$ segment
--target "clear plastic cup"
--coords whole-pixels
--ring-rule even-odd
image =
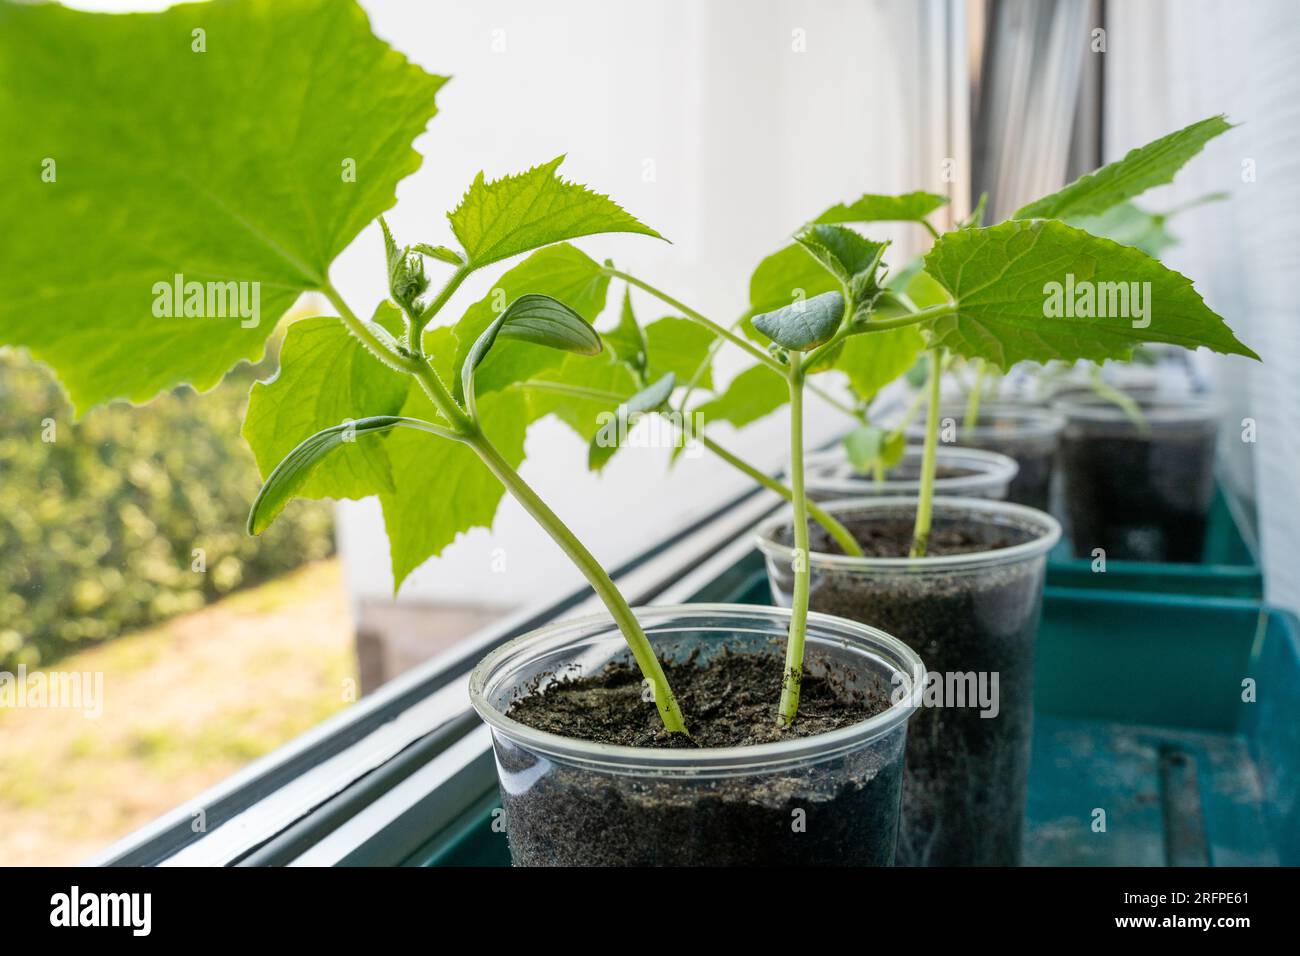
[[[923,448],[918,444],[907,448],[898,464],[887,472],[882,481],[860,473],[851,465],[842,446],[808,455],[805,459],[805,490],[810,499],[818,502],[852,498],[907,497],[916,498],[919,494]],[[940,446],[936,450],[935,494],[1000,499],[1004,498],[1018,470],[1017,462],[1005,455],[969,448]]]
[[[867,720],[823,734],[745,747],[682,749],[653,749],[600,744],[534,729],[507,716],[511,702],[553,675],[591,674],[611,661],[632,660],[620,632],[606,614],[557,623],[502,645],[483,660],[470,677],[472,705],[491,727],[512,858],[516,865],[713,865],[806,864],[891,865],[894,859],[907,723],[917,706],[924,669],[920,658],[902,642],[874,627],[810,613],[806,641],[806,667],[811,674],[833,668],[852,688],[887,694],[888,708]],[[668,660],[730,652],[783,653],[790,612],[757,606],[703,604],[641,608],[635,612],[657,654]]]
[[[1014,460],[1019,468],[1009,484],[1005,500],[1048,511],[1052,478],[1057,455],[1059,435],[1065,424],[1064,416],[1051,410],[1030,405],[1006,403],[987,403],[980,406],[975,424],[969,428],[964,425],[965,409],[961,404],[945,404],[940,406],[940,436],[945,442],[950,434],[953,445],[999,453]],[[924,440],[925,425],[917,422],[906,427],[905,434],[914,441]],[[950,494],[946,489],[937,489],[937,493]]]
[[[1192,563],[1203,560],[1208,516],[1214,493],[1214,462],[1219,408],[1213,401],[1186,393],[1134,389],[1125,393],[1137,404],[1137,418],[1116,403],[1094,393],[1075,393],[1057,400],[1052,407],[1066,418],[1060,449],[1063,497],[1075,557],[1097,557],[1099,549],[1107,559]]]
[[[810,605],[814,610],[853,620],[872,620],[917,649],[929,667],[931,680],[910,729],[897,859],[898,865],[1014,865],[1019,864],[1031,742],[1034,650],[1040,615],[1047,553],[1060,537],[1060,525],[1047,514],[1019,505],[991,500],[935,498],[933,506],[931,545],[960,530],[976,551],[912,559],[905,557],[852,557],[839,553],[819,526],[810,525]],[[909,533],[916,503],[897,499],[853,500],[822,505],[860,539]],[[765,522],[757,531],[776,604],[790,605],[794,581],[790,515],[788,511]]]

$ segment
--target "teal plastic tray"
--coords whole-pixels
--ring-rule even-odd
[[[1064,540],[1049,554],[1048,586],[1147,592],[1155,594],[1178,594],[1248,598],[1259,599],[1263,593],[1263,582],[1260,567],[1220,490],[1215,496],[1208,518],[1205,549],[1202,562],[1197,564],[1151,563],[1108,559],[1105,573],[1093,572],[1091,559],[1073,558],[1069,541]]]
[[[1300,682],[1300,624],[1294,616],[1250,600],[1101,592],[1089,589],[1048,588],[1038,645],[1035,704],[1036,716],[1026,824],[1026,865],[1300,865]],[[491,792],[469,813],[410,859],[412,865],[504,865],[510,862],[505,837],[490,827],[497,794]],[[753,556],[694,599],[769,604],[765,574]]]

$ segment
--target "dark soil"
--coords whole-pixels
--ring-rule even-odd
[[[930,674],[998,674],[997,716],[982,718],[980,705],[924,707],[908,722],[907,763],[897,856],[898,865],[1018,865],[1031,743],[1034,643],[1040,614],[1045,557],[1017,564],[984,570],[871,575],[814,569],[810,605],[815,610],[873,625],[903,640],[919,654]],[[1023,543],[1035,535],[1031,530],[949,518],[940,513],[935,518],[929,551],[932,556],[968,553]],[[905,557],[910,543],[914,506],[901,504],[898,512],[872,519],[844,520],[847,527],[871,555]],[[820,531],[810,528],[814,550],[834,550]],[[778,591],[789,594],[790,582],[777,580]]]
[[[641,747],[717,747],[748,746],[796,737],[806,737],[858,723],[889,708],[887,693],[866,693],[846,685],[841,675],[807,675],[801,685],[799,716],[792,728],[779,727],[774,719],[780,696],[783,662],[777,654],[730,653],[725,650],[701,665],[697,654],[682,662],[663,661],[665,672],[688,722],[692,738],[666,732],[653,704],[642,701],[642,676],[634,664],[614,662],[592,676],[556,680],[543,691],[530,693],[513,703],[507,715],[539,730],[601,743]]]
[[[776,772],[709,777],[593,771],[542,758],[498,738],[497,751],[508,836],[515,865],[890,865],[894,857],[902,776],[902,746],[897,735],[843,756]],[[695,740],[663,733],[653,704],[641,700],[642,679],[633,664],[618,661],[589,676],[554,680],[542,691],[532,689],[510,706],[509,716],[531,727],[599,742],[652,748],[741,746],[812,735],[865,720],[889,707],[889,686],[880,679],[838,671],[811,657],[802,687],[800,716],[791,730],[778,730],[774,718],[781,686],[782,661],[779,647],[769,653],[716,653],[708,659],[665,660],[666,670]]]
[[[1016,436],[1008,428],[1008,433],[974,439],[959,433],[959,443],[965,446],[1000,453],[1013,459],[1019,464],[1019,470],[1009,485],[1006,500],[1047,511],[1049,507],[1051,482],[1057,455],[1057,436]],[[980,419],[979,427],[997,426],[996,420]]]
[[[1091,557],[1095,548],[1103,549],[1107,558],[1153,562],[1199,563],[1203,558],[1207,517],[1213,494],[1214,429],[1204,425],[1160,426],[1147,435],[1127,423],[1069,423],[1062,436],[1061,449],[1065,498],[1074,556]]]

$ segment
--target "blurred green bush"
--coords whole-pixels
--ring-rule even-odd
[[[254,459],[239,433],[250,385],[274,369],[273,357],[256,366],[240,365],[216,389],[201,396],[184,387],[138,408],[119,403],[97,409],[73,424],[71,408],[51,375],[23,353],[0,350],[0,670],[47,664],[82,647],[196,608],[238,587],[256,583],[332,552],[332,512],[327,502],[303,502],[291,508],[256,540],[245,535],[246,511],[260,484]]]

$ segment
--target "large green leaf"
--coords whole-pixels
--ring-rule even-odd
[[[231,0],[129,16],[82,13],[51,5],[0,4],[0,222],[0,342],[22,345],[53,367],[79,412],[114,397],[142,402],[181,381],[209,389],[236,361],[258,357],[275,322],[303,290],[321,287],[331,262],[363,227],[394,202],[396,183],[420,166],[411,144],[435,113],[435,95],[445,79],[429,75],[373,36],[361,8],[346,0]],[[177,277],[205,285],[200,318],[163,298]],[[220,301],[231,290],[244,292],[244,314]],[[194,51],[196,29],[204,30],[204,52]]]
[[[738,428],[742,428],[772,413],[787,403],[789,399],[788,386],[782,377],[766,366],[756,365],[743,371],[733,379],[722,393],[697,407],[693,413],[702,416],[705,424],[715,421],[726,421]]]
[[[654,381],[671,372],[680,383],[690,382],[709,355],[714,336],[709,330],[688,319],[677,317],[664,317],[645,326],[647,345],[647,380]],[[698,388],[712,389],[712,369],[706,367],[695,383]]]
[[[659,233],[638,221],[608,197],[561,178],[556,172],[565,157],[560,156],[549,163],[488,183],[480,171],[459,205],[449,216],[454,233],[466,252],[470,265],[477,268],[522,253],[565,240],[598,233],[627,232],[662,238]]]
[[[537,251],[501,276],[486,296],[470,305],[453,330],[456,344],[454,360],[449,365],[457,377],[473,345],[510,301],[531,293],[547,295],[563,303],[590,324],[605,308],[609,281],[596,262],[572,246],[561,244]],[[481,396],[529,378],[563,361],[563,353],[533,347],[525,342],[504,341],[498,343],[476,371],[477,394]],[[447,340],[443,332],[435,341],[433,329],[425,337],[425,348],[442,362]]]
[[[302,441],[319,431],[355,418],[398,415],[405,400],[410,381],[381,363],[333,317],[303,319],[290,325],[280,352],[279,370],[269,381],[253,384],[242,430],[264,478]],[[388,460],[381,442],[371,441],[334,453],[292,489],[297,496],[312,498],[361,498],[392,487]]]
[[[1208,141],[1232,128],[1223,115],[1207,118],[1131,151],[1122,158],[1078,179],[1057,192],[1026,205],[1013,214],[1012,219],[1066,219],[1098,214],[1155,186],[1171,182],[1178,170],[1201,150]]]
[[[393,489],[379,493],[389,542],[395,590],[424,560],[437,555],[461,533],[477,527],[490,527],[506,490],[468,445],[404,429],[391,433],[384,443],[392,465]],[[511,466],[517,468],[523,459],[527,416],[524,396],[511,390],[480,397],[478,408],[480,426]],[[402,415],[434,422],[437,413],[423,392],[412,388]]]
[[[981,357],[1004,369],[1021,360],[1037,361],[1124,358],[1140,342],[1163,342],[1190,348],[1205,346],[1219,352],[1256,357],[1204,303],[1188,279],[1136,249],[1115,243],[1053,220],[1009,221],[993,227],[955,231],[943,235],[926,257],[926,270],[955,298],[956,314],[936,320],[931,327],[938,343],[965,357]],[[1082,315],[1050,317],[1070,284],[1077,290],[1094,289],[1094,314],[1104,292],[1107,315]],[[1150,320],[1146,326],[1130,300],[1128,311],[1116,308],[1120,288],[1136,283]]]
[[[817,223],[857,223],[877,221],[922,221],[930,214],[948,202],[946,197],[932,193],[918,191],[899,195],[865,194],[850,204],[838,204],[827,210],[813,221]]]

